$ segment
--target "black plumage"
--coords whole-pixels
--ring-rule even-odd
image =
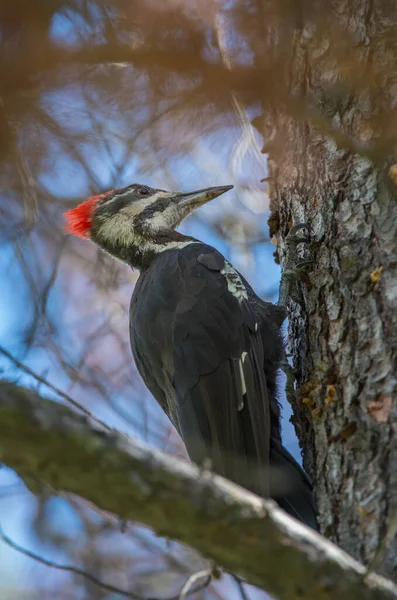
[[[183,438],[190,458],[200,465],[208,458],[213,470],[260,495],[274,497],[284,509],[311,526],[316,527],[315,508],[310,481],[299,465],[281,444],[280,412],[275,393],[276,372],[283,355],[280,326],[285,317],[285,309],[262,301],[240,274],[236,273],[247,293],[239,298],[229,289],[227,278],[223,272],[227,264],[224,258],[216,249],[201,243],[193,243],[182,248],[163,251],[140,275],[131,300],[130,317],[131,346],[138,369],[146,384]],[[232,267],[228,264],[229,278],[233,277]]]

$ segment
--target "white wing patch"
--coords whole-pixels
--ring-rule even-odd
[[[224,276],[227,282],[228,289],[237,299],[240,303],[244,300],[248,300],[248,297],[246,289],[239,275],[232,265],[227,261],[225,259],[225,265],[221,272]]]
[[[237,408],[238,411],[241,411],[244,407],[244,396],[246,395],[247,391],[244,373],[244,362],[246,358],[247,354],[247,352],[243,352],[239,360],[239,368],[241,381],[241,385],[242,389],[241,388],[242,397],[239,404]]]

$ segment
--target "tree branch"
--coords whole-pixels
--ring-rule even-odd
[[[5,535],[0,526],[0,540],[16,551],[27,556],[32,559],[54,569],[65,571],[83,577],[92,583],[106,590],[133,600],[143,600],[143,598],[131,592],[126,591],[100,580],[89,572],[74,566],[68,565],[63,565],[46,559],[33,552],[30,551],[17,544],[6,535]]]
[[[76,494],[92,502],[100,508],[116,514],[123,519],[134,520],[149,526],[159,534],[178,540],[195,548],[230,572],[238,574],[282,600],[298,597],[302,600],[331,600],[397,599],[397,587],[391,582],[375,574],[366,575],[366,568],[332,544],[290,517],[269,500],[263,500],[228,481],[145,445],[115,431],[109,431],[66,407],[44,398],[32,391],[8,382],[0,382],[0,458],[28,482],[32,477],[43,481],[54,489]]]

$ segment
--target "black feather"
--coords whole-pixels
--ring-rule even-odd
[[[284,509],[316,529],[316,512],[310,482],[301,468],[281,444],[280,427],[280,412],[275,393],[277,372],[283,353],[280,326],[284,314],[283,310],[259,299],[245,280],[235,271],[231,277],[241,278],[247,294],[237,298],[224,273],[225,259],[216,249],[198,242],[181,248],[163,251],[140,275],[131,301],[130,320],[131,345],[138,369],[148,387],[182,436],[191,459],[200,464],[209,459],[213,470],[260,495],[274,497]]]

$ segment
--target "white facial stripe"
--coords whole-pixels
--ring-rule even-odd
[[[119,214],[122,214],[130,218],[136,216],[142,212],[142,211],[150,206],[160,198],[169,196],[171,193],[164,191],[158,191],[150,197],[143,196],[142,199],[132,202],[126,206],[120,209]],[[107,207],[124,196],[128,196],[131,192],[131,190],[128,190],[123,193],[117,194],[113,198],[107,202]],[[117,226],[120,226],[120,221],[117,221]],[[112,219],[111,219],[114,224],[116,222]]]
[[[171,249],[179,249],[191,244],[196,243],[200,243],[199,241],[193,240],[189,240],[168,242],[165,244],[157,244],[149,240],[145,240],[143,241],[139,241],[139,248],[141,248],[143,252],[150,251],[154,252],[155,254],[159,254],[164,251]]]
[[[172,192],[162,191],[156,191],[153,195],[149,196],[142,196],[142,201],[149,202],[148,206],[149,205],[154,202],[161,197],[166,197],[173,194]],[[131,194],[132,190],[127,189],[122,192],[115,193],[114,197],[106,202],[107,206],[110,205],[121,198],[125,196],[129,196]],[[140,201],[138,201],[132,204],[140,204]]]
[[[164,228],[174,228],[182,219],[186,212],[180,210],[177,203],[173,203],[168,206],[164,211],[155,212],[148,222],[148,225],[155,231]]]
[[[204,194],[200,193],[195,196],[191,195],[187,196],[185,200],[179,198],[177,201],[170,203],[165,210],[154,212],[152,217],[147,220],[147,225],[150,226],[153,231],[157,231],[163,228],[174,228],[179,225],[181,221],[199,205],[194,203],[195,199],[202,201]],[[173,193],[161,192],[157,196],[157,198],[170,196]]]
[[[153,203],[154,202],[158,199],[164,197],[168,197],[173,195],[173,192],[163,191],[158,191],[150,197],[150,201],[151,199]]]
[[[151,196],[132,202],[113,215],[101,218],[98,234],[105,248],[108,244],[112,247],[133,247],[140,250],[144,254],[153,253],[157,255],[169,249],[180,249],[197,241],[192,240],[170,241],[164,244],[155,243],[155,236],[146,235],[142,236],[135,231],[134,224],[140,213],[160,199],[169,197],[173,192],[157,191]],[[145,219],[145,223],[152,229],[153,234],[160,229],[174,228],[187,214],[186,208],[181,211],[177,203],[171,203],[165,210],[154,212],[151,218]],[[125,194],[119,194],[108,203],[118,200]]]
[[[170,242],[166,244],[156,244],[153,240],[137,235],[133,228],[133,221],[129,215],[121,211],[108,219],[104,220],[101,224],[100,231],[100,235],[104,242],[108,242],[115,245],[132,246],[139,247],[144,252],[152,251],[157,254],[165,250],[173,248],[182,248],[191,243],[197,243],[190,240]]]
[[[121,209],[119,212],[129,217],[135,216],[139,214],[146,208],[150,206],[153,202],[152,198],[142,198],[142,200],[133,202]]]
[[[101,222],[100,231],[100,236],[107,242],[124,245],[132,244],[135,238],[130,217],[124,213],[124,215],[121,211],[111,217],[106,219]]]
[[[108,218],[101,223],[101,236],[107,241],[122,245],[137,244],[137,237],[133,229],[133,217],[138,215],[145,209],[149,207],[160,198],[169,196],[172,192],[162,191],[156,191],[152,196],[148,197],[143,196],[141,200],[135,201],[121,209],[119,212]],[[124,193],[118,194],[108,202],[110,204],[131,193],[131,190],[126,190]],[[142,244],[145,244],[145,240],[142,240]]]

